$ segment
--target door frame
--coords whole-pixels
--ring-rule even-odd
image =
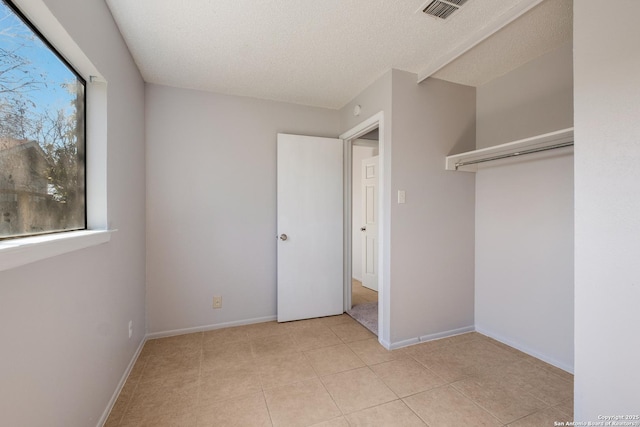
[[[344,310],[346,311],[351,308],[352,262],[352,175],[352,153],[353,141],[377,128],[379,132],[378,148],[379,162],[379,178],[377,212],[378,216],[378,340],[386,349],[390,348],[389,289],[388,282],[385,278],[389,271],[384,261],[388,258],[385,251],[386,247],[388,227],[385,226],[386,217],[384,213],[385,197],[386,197],[385,186],[385,162],[384,114],[382,110],[339,136],[344,142],[344,253]]]

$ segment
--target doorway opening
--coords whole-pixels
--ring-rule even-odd
[[[369,198],[369,202],[373,204],[375,216],[375,225],[367,226],[367,231],[375,231],[375,239],[369,241],[369,262],[373,256],[376,262],[375,267],[376,276],[373,280],[377,283],[377,325],[375,319],[371,329],[378,337],[378,341],[386,348],[390,348],[389,296],[389,280],[384,276],[388,269],[389,253],[387,245],[388,237],[388,226],[384,207],[389,205],[385,200],[385,178],[386,174],[385,163],[384,113],[380,112],[365,120],[340,136],[344,143],[344,257],[343,271],[344,275],[344,312],[352,312],[352,300],[356,289],[355,302],[358,302],[359,291],[374,290],[364,287],[360,288],[358,283],[354,284],[352,271],[355,262],[359,262],[353,251],[352,244],[355,239],[362,240],[362,219],[352,216],[353,168],[354,147],[369,146],[377,150],[378,166],[375,172],[378,184],[377,189],[377,197]],[[370,299],[375,300],[374,294],[369,293]],[[367,137],[369,142],[357,141],[364,140],[363,136]],[[377,148],[373,143],[377,138]],[[361,149],[355,148],[356,152]]]
[[[351,316],[376,335],[378,334],[378,304],[377,231],[378,210],[377,201],[378,197],[379,145],[379,132],[377,128],[352,141],[352,152],[351,163],[352,167],[351,198],[351,240],[352,244],[351,253],[351,309],[347,311]]]

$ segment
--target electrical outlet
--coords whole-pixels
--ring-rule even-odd
[[[220,296],[214,296],[213,299],[213,308],[216,309],[221,308],[222,306],[222,297]]]
[[[128,326],[128,334],[129,338],[131,338],[133,334],[133,322],[134,321],[130,320]]]

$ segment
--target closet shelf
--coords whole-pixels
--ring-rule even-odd
[[[565,129],[520,140],[490,147],[471,151],[459,154],[451,155],[446,157],[446,170],[473,172],[477,171],[477,165],[480,163],[555,149],[572,146],[574,139],[574,127]]]

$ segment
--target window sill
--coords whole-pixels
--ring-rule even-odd
[[[0,241],[0,271],[3,271],[41,260],[74,251],[105,243],[110,240],[111,234],[114,230],[83,230],[77,231],[60,233],[22,238],[11,240]]]

